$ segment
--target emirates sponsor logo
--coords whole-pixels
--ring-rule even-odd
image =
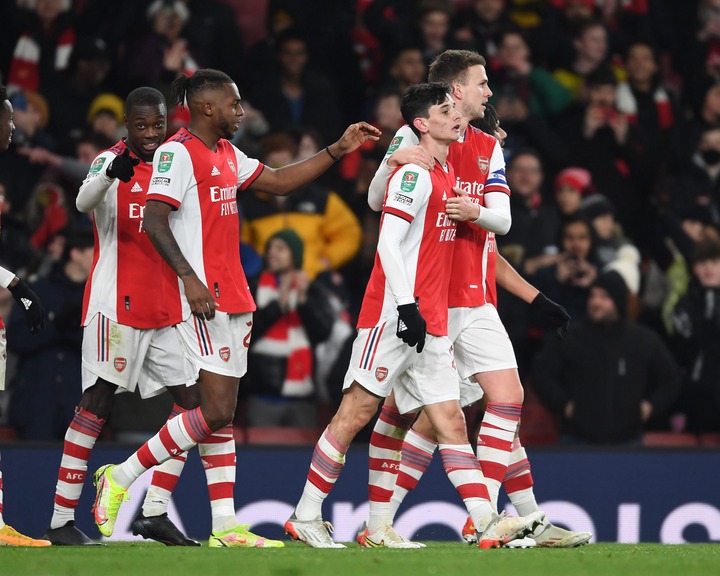
[[[118,373],[122,373],[126,367],[127,363],[127,359],[119,357],[114,359],[114,365],[115,369]]]
[[[229,347],[222,347],[219,351],[220,358],[225,362],[228,362],[230,358],[231,353]]]
[[[375,371],[375,375],[376,379],[380,382],[384,381],[387,378],[388,374],[388,369],[385,367],[378,367]]]

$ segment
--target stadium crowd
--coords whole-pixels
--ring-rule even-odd
[[[359,306],[375,257],[379,217],[367,204],[368,186],[402,121],[399,98],[407,87],[425,80],[431,59],[446,49],[470,49],[485,56],[494,107],[507,134],[504,148],[513,219],[509,234],[497,237],[498,250],[522,275],[572,315],[571,328],[562,341],[542,330],[529,305],[500,290],[498,311],[513,341],[527,398],[523,420],[530,442],[636,443],[650,430],[698,435],[720,434],[720,209],[720,0],[652,0],[360,0],[291,2],[287,0],[129,0],[113,5],[111,16],[101,0],[15,0],[0,5],[0,81],[8,87],[16,128],[9,151],[0,156],[1,265],[18,272],[43,299],[48,325],[41,338],[24,333],[22,313],[5,290],[0,295],[0,310],[8,325],[8,388],[0,416],[4,438],[61,440],[73,416],[81,379],[82,293],[93,263],[91,219],[75,209],[76,196],[94,158],[124,135],[123,103],[128,93],[143,85],[159,89],[170,103],[170,83],[180,74],[211,67],[226,72],[238,85],[246,115],[232,143],[274,169],[307,158],[332,142],[348,123],[366,120],[383,131],[382,137],[343,157],[328,173],[286,198],[251,190],[237,194],[242,225],[241,259],[258,304],[248,375],[244,378],[236,425],[323,427],[340,401]],[[107,439],[127,439],[154,431],[164,422],[173,400],[119,394],[108,423]],[[188,123],[187,109],[169,110],[167,138]],[[597,287],[606,291],[608,303],[591,296]],[[303,337],[288,338],[288,325]]]

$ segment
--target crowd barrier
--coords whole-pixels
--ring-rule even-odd
[[[683,543],[720,541],[720,491],[718,487],[720,452],[716,447],[691,449],[599,450],[529,450],[537,500],[552,521],[571,529],[592,531],[595,541],[632,543],[641,542]],[[302,491],[313,448],[240,447],[237,453],[236,505],[239,519],[267,537],[282,538],[282,527]],[[51,517],[55,482],[61,455],[61,445],[30,447],[11,444],[1,446],[5,520],[18,529],[33,536],[42,536]],[[437,455],[417,489],[408,496],[396,519],[396,527],[405,535],[422,540],[457,540],[466,516],[462,503],[445,475]],[[336,541],[350,541],[367,514],[367,448],[360,446],[349,451],[346,467],[324,507],[324,518],[334,523]],[[172,519],[192,537],[206,539],[210,530],[210,511],[202,466],[195,450],[191,453],[168,511]],[[85,487],[77,512],[77,525],[91,537],[99,537],[90,513],[94,495],[91,474],[100,464],[121,462],[133,449],[99,444],[93,452]],[[150,478],[147,472],[132,486],[130,499],[122,508],[112,540],[133,540],[128,526],[142,502]],[[500,504],[512,509],[503,495]]]

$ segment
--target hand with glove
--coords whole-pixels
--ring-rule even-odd
[[[417,352],[421,353],[424,347],[426,335],[426,323],[424,319],[421,315],[417,303],[398,305],[397,310],[399,315],[396,336],[411,347],[417,346]]]
[[[24,281],[18,278],[17,283],[8,285],[8,289],[25,314],[26,324],[29,330],[33,334],[38,333],[45,326],[44,313],[39,297],[27,286]]]
[[[564,308],[564,307],[549,299],[543,294],[540,291],[530,304],[532,316],[539,323],[541,327],[549,329],[555,329],[557,337],[562,339],[569,328],[570,316]]]
[[[139,158],[131,158],[129,148],[125,148],[122,154],[118,156],[111,162],[106,171],[107,176],[110,178],[117,178],[124,182],[128,183],[134,174],[134,167],[139,164],[140,160]]]

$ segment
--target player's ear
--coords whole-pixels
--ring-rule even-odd
[[[461,84],[456,82],[451,84],[451,89],[449,93],[450,97],[455,101],[462,98],[463,88]]]
[[[213,115],[213,111],[214,107],[212,102],[208,101],[207,101],[203,103],[202,108],[203,114],[208,117]]]
[[[413,121],[413,125],[420,133],[424,133],[428,132],[428,123],[426,118],[420,117],[416,117]]]

